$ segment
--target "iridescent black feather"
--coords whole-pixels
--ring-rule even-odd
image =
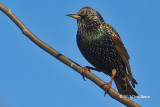
[[[115,69],[117,70],[114,80],[119,92],[124,95],[138,95],[134,90],[132,87],[133,86],[134,88],[136,83],[137,84],[136,80],[133,78],[129,62],[129,56],[126,49],[123,44],[119,35],[113,27],[105,23],[103,19],[99,13],[95,10],[89,7],[84,7],[76,14],[81,17],[77,19],[78,24],[77,41],[78,46],[81,52],[88,62],[89,62],[98,69],[102,71],[106,74],[110,76],[111,76],[112,70]],[[129,81],[131,81],[132,85],[132,86],[131,85]]]

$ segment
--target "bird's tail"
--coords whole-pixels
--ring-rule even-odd
[[[124,95],[128,97],[133,96],[131,97],[138,96],[138,95],[135,91],[131,85],[129,81],[129,78],[127,74],[125,72],[124,76],[115,76],[114,79],[115,83],[119,93],[122,93],[120,94]],[[133,79],[136,84],[137,84],[136,80],[134,79]]]

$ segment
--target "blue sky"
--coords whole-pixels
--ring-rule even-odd
[[[130,61],[132,71],[134,78],[139,82],[135,89],[139,95],[150,96],[150,98],[146,99],[142,98],[136,99],[130,98],[142,106],[148,107],[157,105],[158,104],[160,85],[159,75],[160,75],[159,69],[160,63],[159,59],[160,51],[159,47],[160,45],[160,31],[159,33],[160,17],[159,12],[160,8],[158,0],[136,0],[132,1],[124,0],[91,0],[25,0],[1,0],[0,2],[12,10],[25,25],[39,38],[66,56],[82,66],[90,65],[82,56],[77,47],[76,40],[77,24],[76,20],[66,16],[66,14],[77,13],[79,9],[85,6],[89,6],[100,12],[106,22],[114,27],[120,35],[123,42],[124,43],[131,58]],[[125,107],[123,105],[108,96],[104,97],[104,92],[88,79],[85,83],[80,75],[48,54],[34,44],[26,37],[22,33],[18,28],[7,16],[0,12],[0,36],[1,34],[0,44],[0,105],[4,107],[78,107],[96,107],[98,106],[103,107],[107,106],[108,107],[114,106]],[[107,82],[110,81],[110,77],[103,74],[91,71]],[[111,85],[116,90],[115,84]]]

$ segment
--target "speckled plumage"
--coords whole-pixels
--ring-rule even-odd
[[[93,66],[102,71],[106,74],[111,76],[112,70],[116,68],[116,75],[114,79],[115,82],[119,92],[124,95],[138,95],[134,90],[132,87],[133,86],[134,88],[136,83],[137,84],[136,80],[133,78],[130,67],[129,60],[129,56],[123,44],[119,35],[113,27],[108,24],[106,24],[100,14],[95,10],[89,7],[83,7],[77,14],[78,31],[77,34],[77,43],[80,50],[82,54],[88,62],[90,62]],[[132,85],[132,86],[131,85],[129,81],[131,81]],[[126,70],[127,67],[128,73]]]

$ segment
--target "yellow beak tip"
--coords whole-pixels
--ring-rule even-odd
[[[81,17],[75,14],[67,14],[67,16],[69,16],[73,18],[78,19]]]

